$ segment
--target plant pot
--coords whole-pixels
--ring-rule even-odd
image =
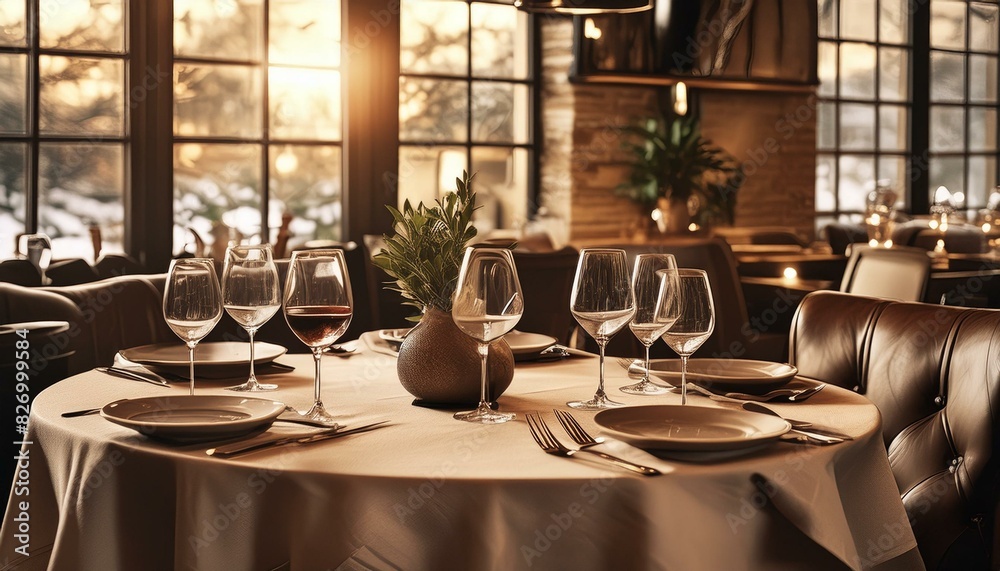
[[[691,217],[687,202],[673,201],[661,198],[658,202],[656,210],[659,210],[659,216],[655,217],[659,231],[663,234],[676,234],[688,232]]]
[[[481,362],[477,349],[478,343],[458,329],[450,314],[434,309],[427,309],[420,321],[406,337],[400,348],[397,360],[397,374],[403,388],[422,402],[414,404],[449,404],[474,406],[480,399]],[[514,369],[513,355],[507,342],[501,339],[491,343],[487,363],[487,401],[494,401],[505,391],[512,381]]]

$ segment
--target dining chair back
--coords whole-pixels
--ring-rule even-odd
[[[926,250],[896,246],[889,248],[876,248],[865,246],[858,246],[853,248],[839,291],[858,295],[891,299],[902,301],[922,301],[930,271],[931,261]]]
[[[548,335],[555,338],[562,344],[568,344],[575,325],[575,321],[570,311],[570,296],[579,255],[576,249],[568,246],[559,250],[548,252],[521,251],[519,247],[512,252],[524,296],[524,311],[517,325],[517,330]]]
[[[830,245],[832,253],[844,255],[848,247],[856,243],[865,244],[869,241],[866,226],[858,224],[850,224],[835,222],[826,225],[822,230],[822,234]]]
[[[45,272],[45,276],[49,281],[49,285],[56,286],[68,286],[88,283],[98,281],[100,277],[95,269],[85,260],[81,258],[74,258],[54,262],[49,266]]]
[[[133,275],[149,273],[145,269],[140,263],[130,256],[126,254],[104,253],[97,261],[94,265],[94,269],[101,279],[124,275]]]
[[[372,301],[372,311],[374,327],[382,329],[411,327],[415,324],[407,320],[408,317],[418,315],[419,311],[415,308],[404,304],[405,300],[400,293],[387,287],[391,287],[393,281],[387,273],[372,262],[371,257],[383,249],[384,239],[382,235],[369,234],[364,236],[364,254],[369,297]]]
[[[85,370],[98,366],[112,365],[116,354],[120,349],[147,344],[178,340],[176,336],[165,322],[162,310],[162,289],[158,289],[151,281],[142,276],[121,276],[82,284],[41,288],[45,291],[57,294],[73,303],[80,311],[81,317],[73,323],[82,333],[82,345],[71,359]]]
[[[0,261],[0,282],[4,282],[28,287],[41,286],[41,276],[36,266],[26,259],[9,259]]]
[[[1000,488],[1000,359],[1000,311],[897,302],[834,292],[815,292],[806,296],[796,312],[789,342],[790,360],[801,375],[852,389],[866,396],[878,407],[882,418],[882,435],[890,465],[927,569],[995,569],[998,562],[992,548],[1000,542],[995,524]]]
[[[693,356],[724,358],[729,357],[784,361],[787,338],[784,332],[769,331],[765,328],[759,330],[750,318],[737,270],[737,262],[728,243],[720,237],[710,238],[681,238],[649,244],[614,246],[626,250],[631,265],[639,253],[649,252],[674,254],[678,268],[692,268],[704,270],[708,275],[715,308],[715,328],[712,334]],[[620,356],[639,356],[642,347],[627,328],[613,338],[608,347],[608,354]],[[657,357],[671,357],[676,356],[662,343],[655,343],[650,354]]]

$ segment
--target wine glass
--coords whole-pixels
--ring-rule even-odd
[[[661,337],[681,358],[681,405],[686,404],[686,379],[688,358],[707,340],[713,331],[715,322],[714,307],[710,284],[706,272],[694,269],[681,269],[676,271],[677,279],[675,283],[671,281],[671,270],[661,272],[665,296],[669,295],[668,289],[676,287],[680,305],[677,319],[673,324]]]
[[[290,329],[312,351],[315,365],[314,382],[314,404],[302,416],[332,426],[336,426],[334,419],[325,408],[321,398],[321,358],[324,352],[346,332],[352,317],[352,292],[343,251],[335,249],[294,252],[289,263],[284,292],[284,317]]]
[[[673,323],[668,313],[658,315],[657,310],[663,305],[660,301],[662,282],[660,270],[676,269],[676,263],[673,255],[667,254],[648,253],[637,255],[632,276],[632,283],[635,299],[636,312],[629,324],[630,329],[644,347],[644,376],[640,382],[619,388],[623,393],[641,395],[652,395],[666,393],[668,389],[649,381],[650,348]]]
[[[278,385],[258,383],[254,370],[254,333],[274,315],[280,306],[278,276],[270,244],[232,246],[227,249],[223,273],[222,288],[224,306],[228,314],[248,332],[250,340],[250,371],[248,381],[228,390],[251,392],[275,390]]]
[[[18,238],[18,253],[24,256],[38,269],[40,276],[42,285],[48,284],[48,280],[46,276],[46,271],[50,264],[52,258],[51,247],[51,240],[46,234],[40,233],[34,234],[21,234]]]
[[[466,250],[459,276],[453,301],[452,317],[457,327],[478,342],[478,351],[481,358],[481,394],[478,407],[472,411],[455,413],[454,419],[487,424],[496,424],[506,422],[515,418],[514,413],[503,413],[492,410],[487,399],[487,363],[489,344],[513,329],[523,313],[523,297],[511,251],[503,248],[474,247]]]
[[[571,313],[580,325],[598,344],[600,357],[600,375],[598,388],[593,398],[587,401],[573,401],[566,404],[571,407],[584,410],[601,410],[625,405],[608,399],[604,389],[604,371],[605,349],[607,342],[630,321],[636,311],[625,251],[618,249],[583,249],[580,254],[570,300]]]
[[[215,327],[222,315],[222,295],[213,260],[205,258],[185,258],[172,261],[167,276],[163,300],[163,311],[166,322],[171,329],[188,346],[189,358],[190,393],[194,396],[194,354],[196,345]]]

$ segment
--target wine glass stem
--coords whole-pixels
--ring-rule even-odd
[[[194,395],[195,376],[194,371],[194,357],[195,347],[197,342],[186,342],[189,350],[189,368],[190,390],[190,395]]]
[[[649,383],[649,377],[650,355],[650,345],[644,344],[645,353],[644,356],[644,371],[643,378],[641,382],[642,385],[645,385]]]
[[[489,346],[488,343],[479,342],[478,346],[478,350],[481,360],[481,387],[480,408],[489,409],[489,405],[487,401],[486,391],[487,387],[487,363]]]
[[[322,348],[312,348],[315,366],[314,383],[314,403],[321,403],[321,361],[323,350]]]
[[[250,372],[248,382],[252,385],[256,384],[257,382],[255,375],[255,370],[254,365],[255,359],[254,336],[256,328],[247,329],[249,336],[249,342],[250,346],[249,350]]]
[[[595,395],[598,400],[604,398],[606,394],[604,389],[605,383],[605,348],[607,341],[598,341],[599,349],[599,386]]]
[[[686,374],[687,370],[688,354],[681,354],[681,403],[682,405],[686,404],[687,397]]]

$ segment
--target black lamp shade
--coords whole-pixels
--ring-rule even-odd
[[[514,0],[514,5],[518,8],[525,11],[539,13],[581,15],[627,13],[646,11],[652,8],[651,0]]]

